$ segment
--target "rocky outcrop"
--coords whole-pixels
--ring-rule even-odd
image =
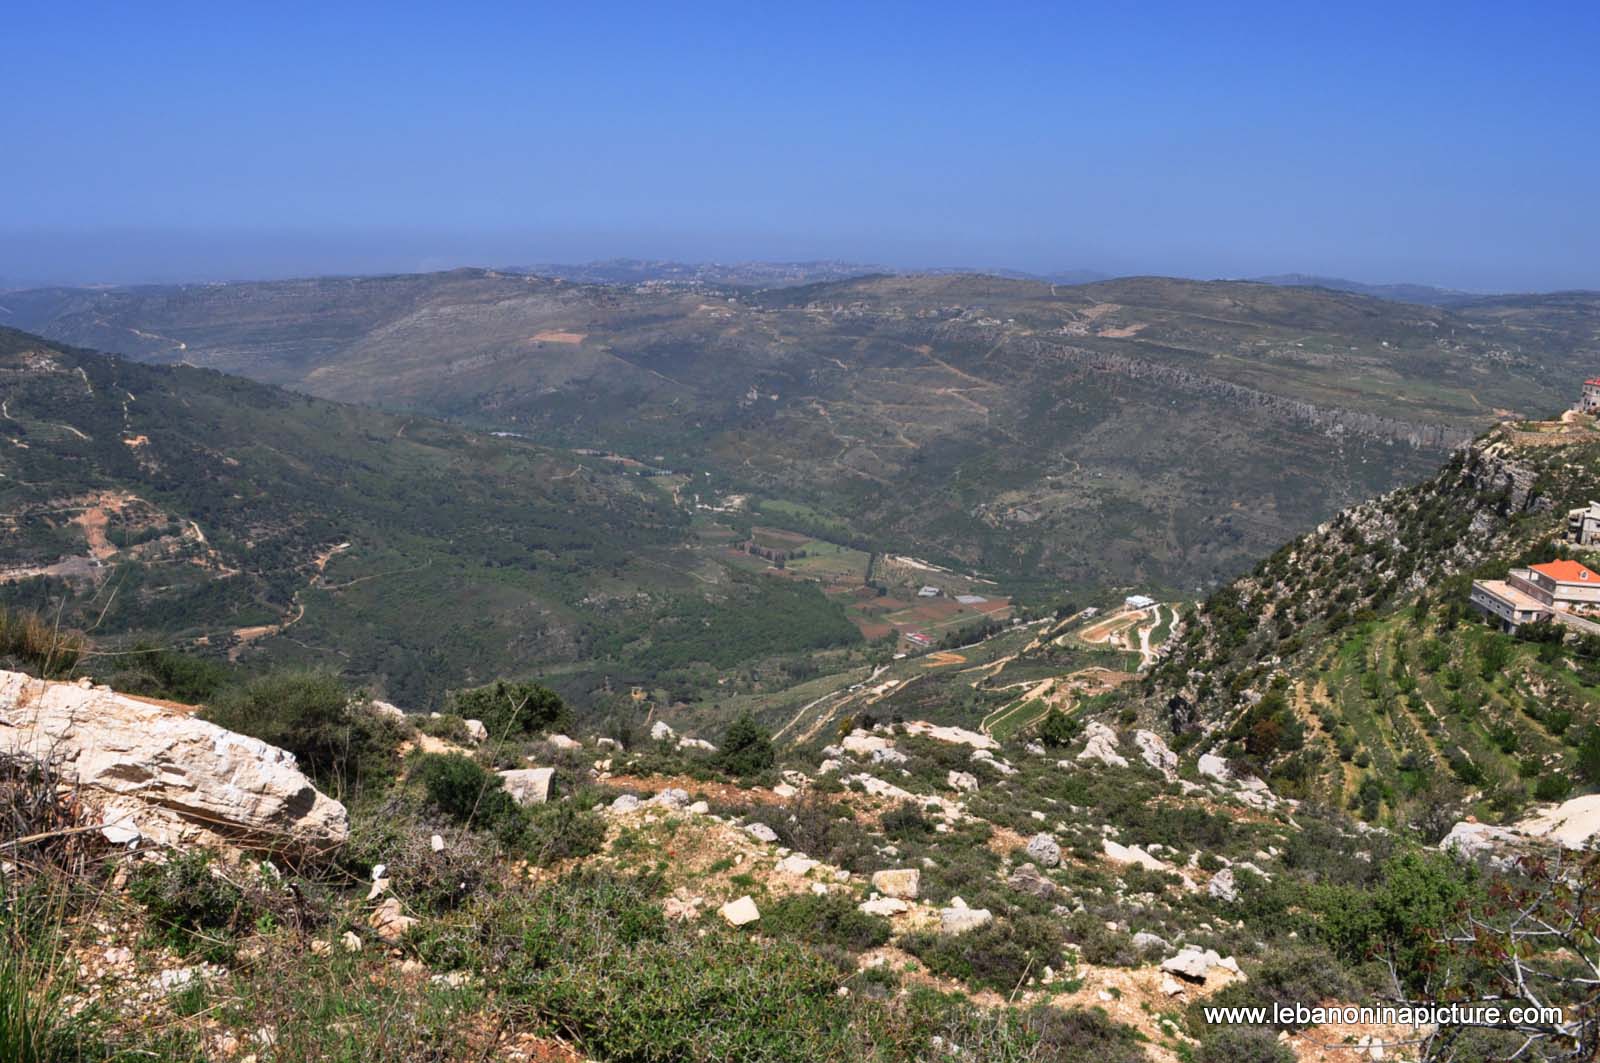
[[[939,741],[954,744],[965,744],[975,749],[994,750],[999,748],[999,742],[987,735],[958,727],[934,725],[926,721],[910,721],[903,726],[907,734],[929,737]]]
[[[1077,761],[1096,760],[1111,767],[1128,767],[1128,761],[1118,752],[1118,736],[1112,728],[1099,721],[1091,721],[1086,728],[1086,743],[1084,749],[1077,755]]]
[[[85,797],[103,819],[107,836],[123,844],[143,839],[170,844],[221,840],[244,847],[275,851],[312,851],[329,849],[345,842],[350,827],[344,806],[319,792],[287,751],[195,718],[188,709],[127,696],[87,683],[50,682],[14,672],[0,672],[0,750],[56,761],[63,778],[85,789]]]
[[[1137,730],[1134,734],[1134,742],[1139,751],[1140,758],[1149,766],[1159,772],[1169,780],[1175,778],[1178,764],[1178,756],[1157,733],[1146,730]]]

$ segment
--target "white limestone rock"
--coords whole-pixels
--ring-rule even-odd
[[[1159,772],[1166,778],[1170,780],[1175,778],[1178,764],[1178,756],[1157,733],[1146,730],[1136,730],[1134,734],[1134,742],[1144,763]]]
[[[888,869],[875,872],[870,879],[874,890],[887,897],[905,900],[913,900],[918,897],[920,886],[920,872],[916,869]]]
[[[498,773],[504,784],[505,788],[519,805],[542,804],[547,802],[555,769],[551,767],[506,770]]]
[[[760,919],[760,913],[753,899],[746,895],[726,903],[719,908],[719,915],[731,926],[738,927],[753,923]]]
[[[164,844],[219,840],[243,847],[279,851],[327,850],[344,843],[350,830],[345,806],[319,792],[297,766],[292,753],[196,718],[190,713],[88,684],[45,681],[21,673],[0,671],[0,750],[56,760],[64,781],[81,787],[86,802],[124,844],[142,837]]]
[[[1086,743],[1084,748],[1076,757],[1077,761],[1096,760],[1108,766],[1119,767],[1128,767],[1128,761],[1118,751],[1118,739],[1115,731],[1101,721],[1091,721],[1086,728]]]
[[[1025,850],[1028,857],[1038,865],[1045,868],[1054,868],[1061,863],[1061,849],[1059,844],[1049,833],[1039,833],[1030,838]]]

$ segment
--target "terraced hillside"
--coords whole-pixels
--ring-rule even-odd
[[[695,475],[690,497],[715,506],[737,494],[769,524],[982,572],[1040,600],[1070,589],[1134,586],[1192,593],[1236,575],[1257,557],[1347,505],[1428,473],[1451,447],[1510,411],[1554,408],[1590,370],[1584,359],[1595,329],[1580,305],[1543,313],[1536,301],[1450,311],[1316,289],[1136,278],[1075,286],[966,275],[871,277],[757,292],[693,282],[598,286],[481,270],[443,274],[161,288],[7,293],[9,319],[59,338],[157,361],[191,361],[325,396],[441,415],[558,444],[614,450]]]
[[[1351,509],[1273,555],[1250,574],[1212,595],[1190,619],[1179,646],[1146,683],[1144,712],[1164,717],[1190,740],[1248,763],[1286,793],[1334,800],[1372,820],[1421,823],[1443,831],[1446,810],[1466,806],[1489,819],[1506,819],[1532,801],[1562,798],[1575,787],[1600,784],[1600,639],[1544,624],[1527,626],[1514,637],[1484,624],[1467,602],[1472,578],[1503,578],[1508,568],[1568,556],[1595,563],[1594,554],[1564,541],[1567,509],[1586,504],[1600,484],[1600,436],[1586,418],[1569,416],[1556,423],[1507,425],[1484,436],[1430,480]]]

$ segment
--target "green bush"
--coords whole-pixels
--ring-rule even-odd
[[[198,850],[176,856],[162,864],[142,863],[129,878],[128,894],[146,909],[150,919],[152,936],[181,954],[199,953],[210,958],[223,958],[232,953],[232,936],[252,923],[254,912],[241,889],[212,870],[210,854]]]
[[[1471,872],[1441,854],[1409,851],[1392,858],[1383,865],[1381,882],[1369,889],[1323,886],[1309,892],[1309,905],[1320,914],[1319,930],[1332,951],[1347,963],[1358,964],[1380,955],[1392,956],[1397,969],[1410,988],[1418,991],[1436,950],[1435,935],[1449,924],[1472,894]]]
[[[321,672],[285,672],[271,674],[223,691],[203,714],[203,718],[220,726],[255,737],[293,753],[300,768],[324,788],[340,795],[392,777],[398,766],[397,748],[405,736],[405,725],[360,703],[354,703],[337,678]]]
[[[1052,706],[1038,726],[1037,736],[1044,745],[1051,748],[1060,748],[1070,745],[1075,739],[1081,728],[1078,721],[1062,712],[1058,707]]]
[[[507,958],[496,974],[497,989],[526,1022],[564,1030],[587,1056],[636,1063],[717,1063],[724,1061],[835,1060],[853,1056],[849,1001],[836,995],[837,975],[831,966],[793,943],[770,941],[721,928],[702,935],[695,928],[668,924],[655,901],[661,887],[655,879],[580,872],[534,894],[517,897],[489,918],[490,951]]]
[[[1563,801],[1569,796],[1573,788],[1571,779],[1563,775],[1553,774],[1547,774],[1539,779],[1535,787],[1535,798],[1544,801]]]
[[[453,692],[450,697],[451,712],[465,719],[477,719],[485,725],[490,741],[497,742],[503,738],[518,738],[544,731],[563,729],[571,725],[571,712],[557,693],[547,688],[530,682],[498,680],[488,685]]]
[[[454,822],[512,835],[519,834],[526,825],[527,818],[522,809],[504,788],[503,781],[497,774],[487,771],[468,757],[458,754],[428,754],[419,759],[410,775],[422,786],[430,802]]]
[[[739,778],[749,778],[770,771],[776,763],[776,756],[770,733],[746,711],[731,722],[724,733],[713,762],[720,770]]]
[[[1195,1063],[1294,1063],[1295,1057],[1290,1049],[1276,1040],[1276,1035],[1270,1030],[1244,1026],[1217,1026],[1210,1029],[1193,1056]]]
[[[522,846],[532,861],[544,867],[565,859],[589,856],[602,850],[606,835],[606,822],[603,816],[589,809],[579,807],[570,799],[556,803],[534,806],[528,810],[527,825],[522,835]]]
[[[1011,920],[999,920],[959,935],[925,932],[910,935],[902,941],[901,946],[924,962],[931,972],[962,981],[975,988],[990,989],[1006,994],[1014,992],[1027,978],[1040,976],[1047,965],[1059,970],[1064,966],[1063,941],[1054,921],[1046,917],[1020,916]]]
[[[760,926],[763,932],[776,937],[792,937],[814,944],[834,946],[854,952],[865,951],[886,944],[892,931],[888,920],[860,912],[852,900],[842,895],[818,895],[807,893],[786,897],[763,911]]]

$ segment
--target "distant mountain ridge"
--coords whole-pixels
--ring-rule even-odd
[[[1356,293],[1391,301],[1441,307],[1454,307],[1476,300],[1494,298],[1494,294],[1470,292],[1414,283],[1375,284],[1319,275],[1293,273],[1249,278],[1253,282],[1279,286],[1319,288]]]
[[[747,261],[733,263],[691,262],[623,258],[579,263],[548,263],[503,267],[506,272],[558,278],[584,284],[640,284],[654,282],[747,288],[776,288],[846,280],[875,275],[895,276],[961,274],[985,275],[1060,284],[1081,284],[1110,279],[1111,274],[1085,269],[1038,273],[1001,268],[945,267],[907,268],[833,260],[814,260],[790,262]]]

